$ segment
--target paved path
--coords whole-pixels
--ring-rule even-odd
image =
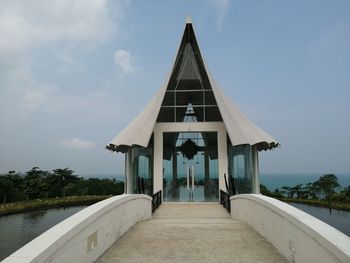
[[[202,263],[211,262],[219,263],[232,262],[266,262],[270,263],[279,262],[287,262],[284,258],[279,255],[276,249],[255,231],[246,225],[238,221],[231,219],[230,216],[222,206],[216,203],[163,203],[153,216],[152,219],[138,223],[132,228],[118,241],[108,250],[105,252],[97,262],[101,263],[120,262],[124,263],[137,262],[157,263],[164,262],[198,262]]]

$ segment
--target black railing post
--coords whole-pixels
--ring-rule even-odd
[[[141,178],[141,193],[144,194],[145,194],[145,183],[144,178]]]
[[[224,173],[224,177],[226,189],[227,192],[230,192],[230,190],[226,175],[226,173]]]
[[[230,198],[230,194],[229,194],[226,192],[222,190],[220,190],[220,202],[224,207],[224,209],[225,207],[230,214],[231,211],[231,205]]]
[[[156,193],[152,195],[152,213],[154,213],[157,208],[161,205],[162,201],[162,192],[161,190]]]

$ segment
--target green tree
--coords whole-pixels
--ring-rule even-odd
[[[309,199],[316,200],[317,200],[320,192],[320,189],[316,183],[315,182],[313,183],[307,183],[305,189],[305,191]]]
[[[124,193],[124,183],[113,179],[107,179],[93,178],[85,179],[74,175],[74,171],[68,168],[61,169],[61,168],[53,170],[53,173],[39,169],[39,167],[34,167],[25,173],[25,176],[21,176],[21,174],[14,171],[9,171],[8,174],[0,175],[0,202],[5,202],[46,197],[52,197],[76,195],[116,195]]]
[[[292,188],[288,186],[283,186],[280,191],[280,193],[284,194],[285,195],[289,198],[293,198],[294,194],[294,192]]]
[[[8,172],[7,176],[11,181],[13,184],[13,192],[11,195],[11,201],[15,201],[24,200],[25,198],[25,196],[23,190],[23,184],[24,180],[23,176],[21,176],[20,172],[17,172],[13,170]]]
[[[260,190],[261,194],[268,196],[272,196],[272,194],[270,190],[263,184],[260,184]]]
[[[48,190],[50,198],[51,197],[64,196],[68,193],[63,189],[68,185],[74,184],[77,181],[78,177],[72,173],[74,173],[74,171],[68,168],[60,169],[61,168],[53,170],[53,173],[48,175],[47,180],[49,191]],[[72,187],[71,185],[70,188]]]
[[[331,200],[334,201],[339,202],[343,202],[343,203],[347,202],[347,199],[345,194],[342,190],[341,192],[336,192],[332,195]]]
[[[348,187],[344,187],[342,191],[341,189],[340,195],[341,193],[343,197],[343,202],[349,202],[350,204],[350,186],[346,186]]]
[[[270,191],[265,185],[261,184],[260,185],[260,190],[261,194],[272,197],[277,198],[282,198],[283,196],[278,189],[273,190],[275,191]]]
[[[4,174],[0,176],[0,202],[6,202],[22,200],[24,199],[23,188],[23,178],[20,174],[15,171],[10,171],[6,174]]]
[[[48,186],[48,196],[51,197],[57,197],[62,196],[62,190],[64,186],[64,181],[63,183],[62,177],[54,173],[50,173],[46,178]]]
[[[34,167],[29,171],[27,172],[25,177],[24,178],[24,193],[26,194],[27,200],[29,199],[33,199],[41,197],[47,197],[48,195],[48,186],[47,181],[46,179],[49,173],[46,171],[40,170],[39,167]]]
[[[54,174],[61,177],[64,182],[68,182],[67,184],[72,181],[74,181],[78,179],[78,178],[75,174],[74,176],[74,171],[70,169],[68,167],[63,169],[60,168],[53,170]]]
[[[78,187],[76,183],[68,183],[67,185],[63,187],[63,196],[65,197],[67,196],[78,195]]]
[[[324,195],[324,199],[328,201],[329,208],[331,208],[331,201],[332,197],[335,192],[336,189],[339,188],[338,178],[333,174],[328,174],[321,176],[315,183],[315,184],[320,190],[323,194]]]
[[[293,187],[291,187],[292,197],[293,199],[294,195],[295,194],[296,194],[296,198],[301,198],[305,195],[304,194],[303,184],[299,184]]]
[[[9,197],[13,191],[14,186],[13,185],[12,181],[5,175],[1,175],[0,178],[0,202],[6,203],[8,201]]]

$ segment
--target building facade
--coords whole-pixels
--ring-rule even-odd
[[[258,153],[263,150],[269,150],[278,146],[277,141],[246,118],[239,110],[222,92],[210,74],[201,54],[192,23],[187,17],[184,31],[176,57],[169,75],[165,83],[142,112],[114,139],[105,147],[110,150],[125,153],[126,193],[143,193],[151,195],[162,190],[163,201],[219,201],[219,190],[235,194],[260,192]]]

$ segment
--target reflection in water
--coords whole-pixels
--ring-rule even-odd
[[[0,261],[2,260],[21,247],[53,226],[79,211],[87,206],[80,206],[78,207],[58,208],[54,209],[42,210],[24,213],[5,216],[0,216]]]
[[[35,211],[28,213],[26,213],[23,215],[25,220],[37,222],[41,218],[47,213],[47,210],[37,210],[39,211]]]
[[[313,216],[330,225],[349,236],[350,236],[350,213],[349,211],[345,211],[333,209],[331,211],[327,208],[311,206],[303,204],[297,203],[291,203],[289,204]]]

